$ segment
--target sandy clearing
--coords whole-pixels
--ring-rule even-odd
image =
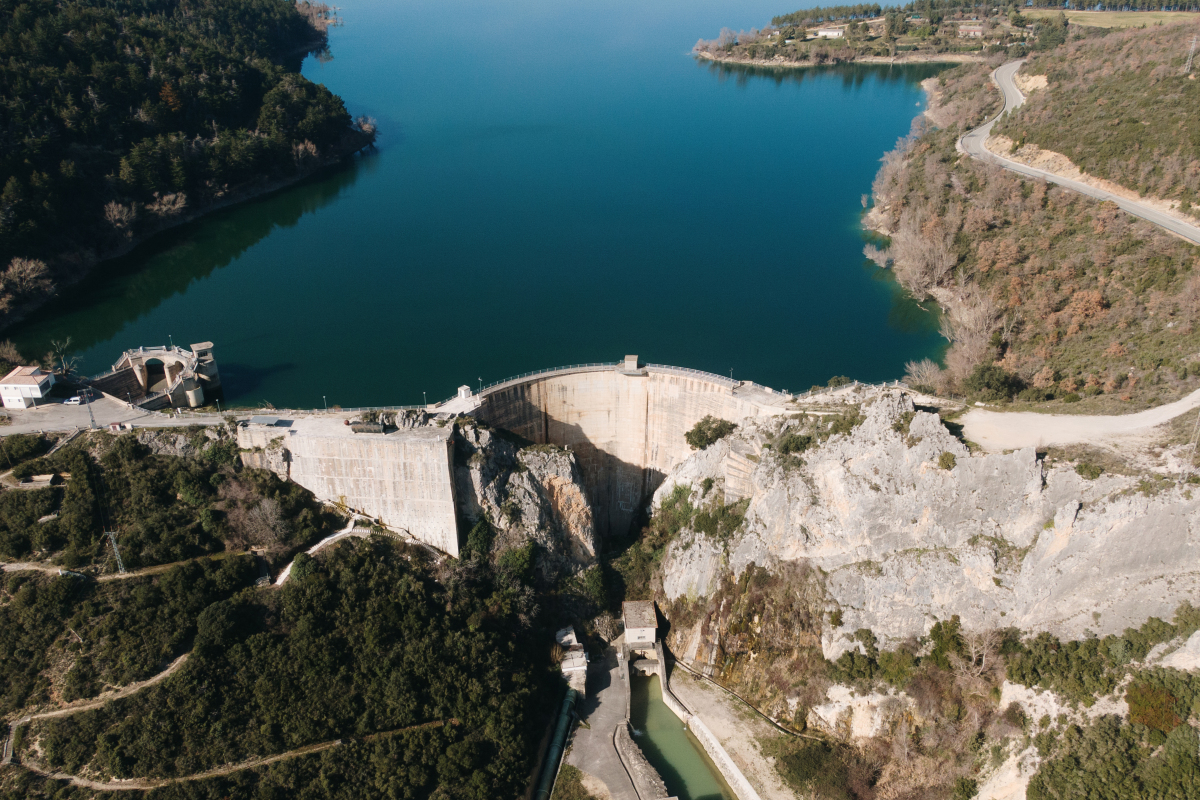
[[[670,689],[681,702],[706,724],[753,787],[764,800],[794,800],[795,795],[782,781],[774,766],[774,759],[764,754],[760,741],[776,738],[783,734],[738,701],[719,689],[677,668],[671,675]]]
[[[961,418],[964,437],[991,451],[1015,450],[1030,447],[1075,444],[1106,445],[1125,437],[1137,436],[1180,415],[1200,407],[1200,389],[1176,402],[1133,414],[1108,416],[1064,415],[1043,414],[1032,412],[999,412],[980,409],[973,409]]]

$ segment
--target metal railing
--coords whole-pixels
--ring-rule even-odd
[[[687,368],[658,364],[645,364],[646,368],[703,379],[712,382],[732,387],[736,387],[742,383],[729,377],[708,372]]]
[[[478,391],[477,395],[481,396],[487,393],[493,392],[507,385],[526,381],[532,378],[548,376],[554,374],[588,371],[602,371],[606,369],[616,369],[624,362],[595,362],[565,366],[533,371],[514,376],[485,385]],[[456,394],[442,403],[444,403],[457,398]]]

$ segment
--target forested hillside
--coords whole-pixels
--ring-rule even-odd
[[[1029,143],[1067,155],[1083,172],[1113,181],[1145,195],[1171,199],[1200,219],[1200,89],[1199,68],[1194,67],[1190,76],[1183,71],[1198,25],[1171,25],[1142,30],[1132,29],[1072,40],[1058,49],[1033,54],[1023,69],[1023,73],[1046,76],[1048,87],[1031,92],[1026,103],[995,129],[1020,144]]]
[[[1195,324],[1200,310],[1200,249],[1120,211],[1116,206],[963,157],[954,147],[958,137],[1000,108],[999,94],[987,76],[1000,57],[989,63],[966,65],[941,74],[931,111],[941,128],[921,124],[887,156],[874,184],[875,205],[868,224],[889,234],[890,246],[884,253],[868,245],[868,255],[895,268],[896,277],[918,297],[935,296],[944,308],[943,331],[951,343],[943,369],[929,361],[910,365],[909,382],[990,401],[1010,400],[1074,402],[1094,397],[1093,405],[1119,409],[1125,401],[1148,405],[1176,398],[1200,384],[1200,331]],[[1133,36],[1155,36],[1158,29],[1129,32]]]
[[[5,453],[20,474],[45,471],[70,473],[65,486],[36,490],[0,487],[0,557],[43,565],[0,574],[0,715],[7,721],[76,703],[86,706],[67,716],[35,720],[19,729],[16,764],[0,768],[0,798],[85,798],[95,792],[40,776],[39,764],[90,775],[162,779],[183,777],[263,756],[300,752],[289,760],[153,789],[153,797],[476,798],[519,797],[526,787],[549,715],[561,700],[560,674],[552,664],[550,617],[541,611],[559,590],[537,577],[535,545],[511,548],[495,560],[469,549],[458,562],[390,538],[350,539],[313,557],[296,553],[345,523],[300,487],[264,471],[240,468],[227,431],[195,429],[120,435],[87,433],[48,457],[49,440],[35,436],[4,438]],[[105,705],[86,705],[103,693],[160,675],[172,661],[178,668],[165,679]],[[284,587],[261,585],[263,562],[241,550],[264,547],[271,574],[295,559]],[[119,578],[104,530],[115,528],[126,566],[144,570]],[[144,567],[189,558],[164,570]],[[75,570],[60,573],[53,564],[70,564]]]
[[[244,186],[292,177],[327,158],[362,147],[372,134],[354,126],[340,98],[294,72],[305,49],[321,45],[328,8],[307,3],[299,8],[289,0],[0,0],[0,283],[0,324],[23,306],[35,303],[96,259],[188,213],[237,194]]]

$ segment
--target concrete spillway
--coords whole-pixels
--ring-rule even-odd
[[[533,442],[568,447],[577,455],[599,531],[620,534],[627,532],[634,517],[671,468],[692,453],[684,435],[706,415],[734,421],[749,417],[783,413],[787,396],[753,384],[738,383],[720,376],[672,367],[637,367],[633,365],[560,371],[513,381],[483,392],[473,415],[492,426],[505,429]]]
[[[552,444],[569,448],[576,454],[599,533],[624,534],[669,470],[692,452],[684,437],[695,424],[708,415],[736,422],[744,418],[784,413],[788,396],[766,388],[680,367],[639,366],[633,358],[620,364],[553,370],[508,381],[474,395],[464,386],[456,399],[427,409],[442,420],[384,433],[355,433],[340,415],[315,414],[242,425],[237,436],[245,464],[266,468],[313,491],[319,499],[348,507],[455,556],[459,553],[459,523],[455,489],[451,416],[464,413],[537,444]]]

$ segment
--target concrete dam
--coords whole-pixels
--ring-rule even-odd
[[[693,452],[683,437],[699,421],[709,415],[735,422],[745,418],[786,413],[791,396],[754,384],[685,368],[640,364],[634,355],[620,362],[547,370],[498,383],[476,394],[464,385],[454,399],[413,411],[420,416],[389,432],[354,432],[346,421],[319,414],[250,422],[239,429],[239,445],[247,464],[269,468],[313,491],[319,499],[343,504],[457,557],[459,550],[459,524],[454,493],[454,447],[450,419],[464,414],[535,444],[553,444],[574,451],[600,534],[625,534],[668,470]]]

